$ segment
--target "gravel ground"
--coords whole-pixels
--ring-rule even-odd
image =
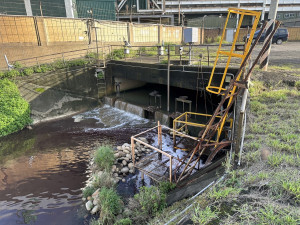
[[[292,65],[295,67],[300,68],[300,42],[285,42],[281,45],[272,44],[269,65],[277,66],[284,65]],[[262,46],[262,44],[258,44],[260,45],[257,45],[254,51],[255,55],[257,55]]]

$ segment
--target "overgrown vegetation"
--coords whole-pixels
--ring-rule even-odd
[[[70,67],[79,66],[83,66],[88,64],[92,62],[87,59],[75,59],[73,60],[64,61],[62,60],[57,60],[51,63],[44,64],[28,67],[25,66],[18,62],[14,63],[14,69],[10,70],[11,71],[0,72],[0,79],[9,78],[9,79],[21,76],[29,76],[33,74],[34,73],[44,73],[52,71],[56,71],[56,70]]]
[[[102,223],[106,224],[110,224],[114,222],[115,220],[116,215],[118,215],[121,211],[123,207],[123,203],[120,197],[117,193],[115,189],[111,188],[107,188],[105,187],[100,190],[99,195],[99,200],[101,208],[100,218],[99,218]]]
[[[7,79],[2,79],[4,80],[0,80],[0,133],[0,137],[15,132],[24,128],[24,127],[32,122],[30,116],[30,107],[28,103],[22,98],[16,85],[12,82]]]
[[[138,201],[138,202],[141,207],[141,212],[145,215],[152,216],[163,209],[166,205],[166,194],[161,192],[160,192],[159,188],[155,186],[150,186],[152,187],[142,187],[140,188],[140,192],[133,197]]]

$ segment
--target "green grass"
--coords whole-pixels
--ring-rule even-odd
[[[115,159],[114,156],[114,152],[111,146],[107,145],[102,145],[97,149],[95,153],[94,160],[99,169],[102,170],[110,171]]]
[[[87,198],[88,197],[92,195],[96,190],[96,188],[88,186],[84,189],[83,190],[83,197]]]
[[[152,187],[142,187],[140,188],[140,192],[133,197],[138,201],[139,205],[140,203],[141,211],[142,213],[149,216],[152,216],[161,211],[166,205],[166,194],[162,193],[159,189],[159,188],[155,186],[150,186]]]
[[[123,207],[123,203],[120,197],[117,193],[115,189],[109,189],[105,187],[100,190],[99,195],[99,199],[101,211],[99,219],[101,223],[106,224],[110,224],[114,222],[116,215],[118,215],[121,211]]]
[[[117,221],[114,225],[132,225],[133,224],[131,219],[129,218],[123,218],[125,219],[121,219]]]
[[[197,206],[194,211],[194,213],[192,217],[191,218],[194,223],[197,224],[205,225],[210,223],[214,220],[218,218],[218,216],[219,212],[215,210],[211,210],[211,208],[207,206],[203,211],[200,206]]]
[[[84,66],[91,62],[86,59],[76,59],[72,60],[65,61],[59,60],[57,60],[51,63],[48,63],[34,66],[30,67],[26,67],[17,62],[13,65],[17,65],[12,70],[8,71],[4,71],[0,72],[0,79],[8,78],[10,79],[15,78],[21,76],[29,76],[33,74],[34,73],[44,73],[70,67],[80,66]]]
[[[42,93],[46,90],[43,88],[36,88],[35,91],[41,93]]]

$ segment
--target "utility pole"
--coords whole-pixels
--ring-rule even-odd
[[[271,22],[271,24],[267,29],[265,37],[265,40],[269,39],[267,38],[271,33],[274,28],[275,24],[275,20],[277,15],[278,4],[279,0],[271,0],[270,8],[268,18],[270,24]],[[267,71],[268,68],[269,58],[270,53],[271,49],[272,40],[271,40],[268,47],[262,56],[260,60],[260,67],[263,71]]]

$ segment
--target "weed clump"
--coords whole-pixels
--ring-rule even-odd
[[[138,201],[139,205],[140,203],[142,213],[151,216],[155,215],[156,213],[161,211],[166,205],[166,194],[162,193],[159,189],[159,188],[155,186],[150,186],[152,187],[142,187],[140,188],[140,192],[133,197]]]
[[[203,210],[199,206],[195,208],[194,213],[194,214],[191,219],[195,224],[199,224],[204,225],[208,224],[214,220],[218,218],[218,213],[220,213],[216,210],[214,211],[208,206]]]
[[[100,218],[99,217],[100,222],[105,223],[103,224],[108,224],[112,223],[115,219],[116,215],[117,215],[121,212],[123,207],[123,203],[120,197],[114,189],[110,189],[105,187],[101,189],[99,193],[99,199],[101,211]]]
[[[176,186],[176,184],[168,182],[160,182],[159,185],[159,189],[161,192],[166,194],[167,193],[174,189]]]
[[[109,171],[111,168],[113,164],[115,159],[114,157],[114,153],[112,147],[108,145],[103,145],[96,150],[94,160],[96,164],[100,170],[104,170]]]
[[[92,195],[96,190],[96,188],[89,186],[87,186],[87,187],[83,189],[83,197],[86,198]]]
[[[129,218],[126,218],[122,219],[116,222],[114,225],[132,225],[133,224],[131,219]]]

